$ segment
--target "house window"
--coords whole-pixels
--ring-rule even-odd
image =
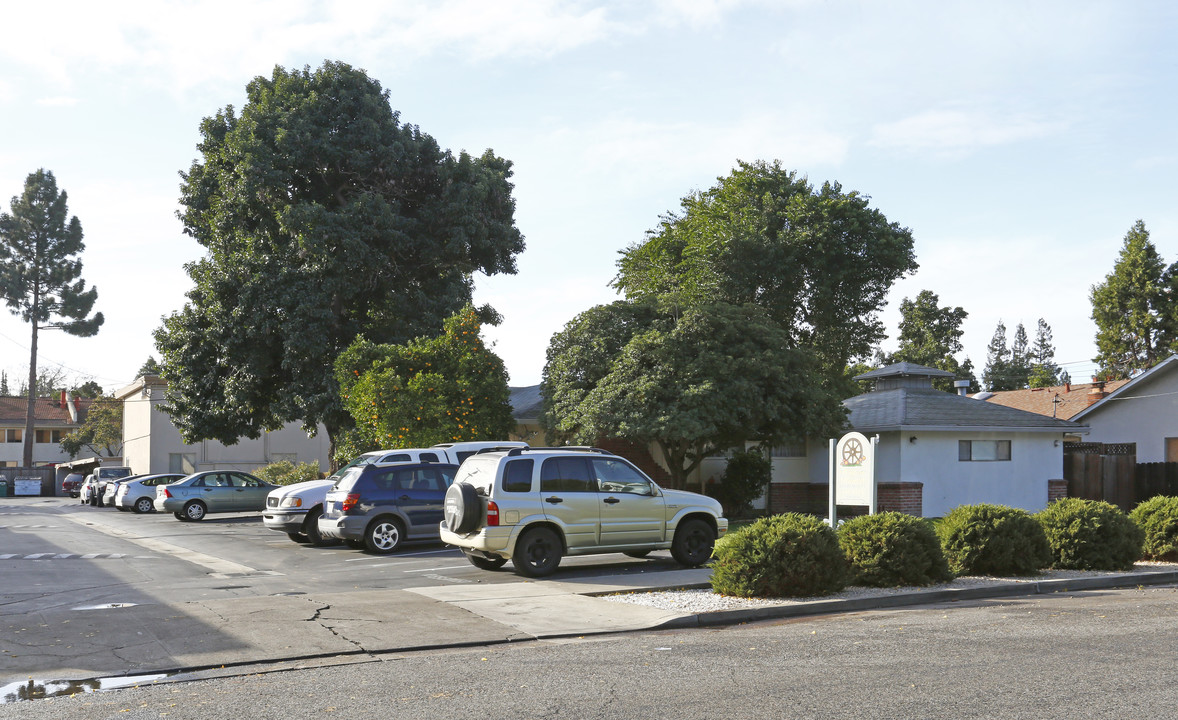
[[[169,473],[176,473],[191,474],[195,472],[195,453],[171,453],[169,456]]]
[[[35,443],[60,443],[61,440],[64,434],[62,430],[58,429],[53,430],[39,429],[35,431]]]
[[[959,461],[1009,461],[1011,457],[1011,442],[1007,440],[960,440],[959,445]]]
[[[790,442],[775,446],[771,450],[771,458],[804,458],[807,456],[806,449],[806,445],[804,441]]]
[[[14,429],[10,428],[5,430],[5,443],[19,443],[23,442],[23,433],[22,429]]]

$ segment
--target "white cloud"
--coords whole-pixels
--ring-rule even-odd
[[[1064,123],[1041,120],[1025,116],[996,117],[990,114],[957,110],[930,110],[895,122],[875,125],[871,130],[869,145],[909,152],[930,152],[941,156],[960,157],[982,148],[1012,144],[1045,137],[1065,129]]]
[[[77,97],[57,96],[55,97],[47,97],[39,99],[35,102],[39,105],[49,107],[71,107],[77,105],[80,101]]]

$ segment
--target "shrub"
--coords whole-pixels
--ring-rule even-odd
[[[282,460],[267,465],[255,471],[254,475],[273,484],[288,485],[311,480],[320,479],[322,476],[318,462],[308,462],[295,464],[288,460]]]
[[[718,483],[707,485],[707,493],[721,502],[726,516],[730,518],[747,515],[751,503],[763,494],[771,479],[772,466],[770,461],[759,449],[736,451],[729,460],[725,470]]]
[[[1062,569],[1101,570],[1128,570],[1140,558],[1144,536],[1142,529],[1117,507],[1106,502],[1072,498],[1065,498],[1054,502],[1036,516],[1050,544],[1054,567]]]
[[[850,582],[874,587],[887,587],[911,585],[927,585],[948,580],[952,577],[938,538],[932,526],[922,519],[898,512],[884,512],[874,515],[866,515],[850,519],[838,529],[838,540],[854,576]]]
[[[1149,559],[1173,561],[1178,559],[1178,497],[1156,496],[1139,504],[1130,514],[1130,518],[1142,529],[1144,536],[1142,556]]]
[[[936,527],[950,571],[958,575],[1033,575],[1051,563],[1051,550],[1043,529],[1033,516],[1021,509],[989,504],[957,506]]]
[[[727,536],[716,546],[711,583],[714,591],[721,594],[748,597],[804,597],[828,594],[845,588],[848,576],[847,565],[834,530],[815,517],[796,513],[787,513],[763,518]]]

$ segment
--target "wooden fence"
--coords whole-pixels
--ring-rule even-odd
[[[1106,444],[1102,443],[1067,443],[1064,453],[1064,476],[1067,481],[1068,496],[1096,500],[1103,500],[1119,506],[1127,512],[1139,502],[1136,486],[1136,450],[1135,443]]]
[[[1158,495],[1178,496],[1178,462],[1156,462],[1154,463],[1141,463],[1136,466],[1135,481],[1135,491],[1137,503]]]

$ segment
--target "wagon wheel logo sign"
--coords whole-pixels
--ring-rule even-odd
[[[849,438],[843,446],[842,453],[841,465],[845,467],[854,467],[861,466],[865,459],[863,447],[860,441],[855,438]]]

